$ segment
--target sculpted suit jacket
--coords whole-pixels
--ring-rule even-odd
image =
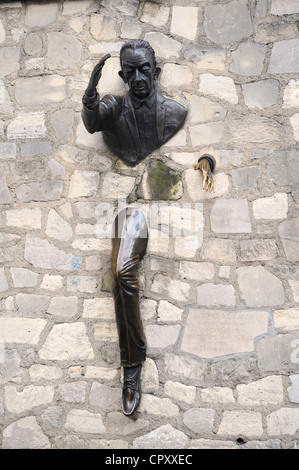
[[[87,107],[83,96],[83,101],[82,120],[88,132],[93,133],[98,131],[102,131],[104,139],[110,149],[122,160],[127,164],[133,166],[137,164],[144,159],[147,155],[142,154],[137,123],[133,106],[132,101],[129,95],[121,96],[107,95],[100,101],[98,92],[93,103]],[[156,90],[156,130],[158,138],[157,149],[177,133],[182,127],[186,118],[187,113],[187,109],[183,106],[175,101],[164,97],[160,92]]]

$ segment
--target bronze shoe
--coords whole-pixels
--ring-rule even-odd
[[[132,416],[137,410],[139,406],[141,398],[141,391],[140,380],[142,364],[132,367],[124,367],[124,379],[122,399],[122,409],[123,413],[127,416]]]

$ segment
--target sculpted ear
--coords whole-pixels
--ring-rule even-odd
[[[154,80],[157,80],[161,72],[161,68],[160,67],[156,67],[154,73]]]
[[[127,81],[122,70],[121,69],[118,73],[119,75],[126,84],[127,82]]]

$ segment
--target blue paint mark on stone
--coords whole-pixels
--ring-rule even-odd
[[[82,264],[82,258],[80,257],[73,256],[72,261],[72,269],[79,270]]]

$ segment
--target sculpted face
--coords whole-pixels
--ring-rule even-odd
[[[147,97],[152,92],[154,81],[157,77],[160,69],[156,69],[150,52],[143,48],[132,49],[128,48],[123,51],[122,58],[122,69],[119,73],[123,80],[128,84],[131,91],[134,96],[140,99]]]

